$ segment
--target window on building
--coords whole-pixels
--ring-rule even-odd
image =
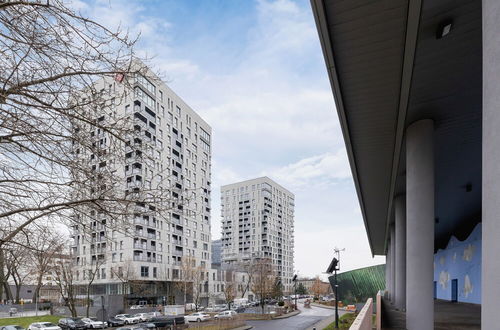
[[[147,266],[141,266],[141,277],[149,277],[149,267]]]

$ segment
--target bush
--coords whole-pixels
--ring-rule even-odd
[[[279,301],[278,304],[278,306],[283,307],[285,305],[284,301]]]

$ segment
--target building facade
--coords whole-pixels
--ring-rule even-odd
[[[93,276],[94,295],[125,295],[126,305],[141,303],[156,304],[166,300],[170,303],[181,303],[184,295],[175,294],[176,282],[181,280],[183,263],[188,257],[193,267],[210,268],[211,260],[210,252],[211,128],[204,120],[150,70],[146,69],[144,73],[118,79],[103,79],[95,83],[100,92],[113,100],[116,94],[124,95],[123,99],[100,113],[97,121],[112,121],[116,118],[126,118],[133,133],[125,143],[123,153],[109,155],[106,162],[91,154],[80,152],[79,156],[88,161],[88,166],[98,171],[103,164],[121,176],[124,194],[148,192],[152,197],[150,203],[137,203],[133,215],[126,215],[121,226],[112,225],[114,220],[107,219],[107,215],[94,212],[83,214],[72,230],[73,241],[71,250],[75,267],[75,283],[85,284],[89,282],[89,276]],[[89,134],[103,149],[113,143],[113,137],[98,128]],[[169,196],[167,209],[162,208],[154,202],[157,193]],[[131,282],[141,284],[132,286]],[[128,80],[126,85],[122,79]]]
[[[290,292],[292,288],[292,280],[294,268],[294,194],[267,177],[262,177],[228,185],[221,186],[222,245],[222,262],[224,266],[231,267],[260,258],[270,259],[275,269],[276,274],[281,280],[284,292]]]
[[[221,265],[222,261],[222,240],[220,239],[216,240],[213,240],[211,245],[212,259],[212,264],[219,265]]]

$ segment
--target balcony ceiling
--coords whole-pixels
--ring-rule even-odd
[[[480,220],[481,194],[481,0],[428,0],[424,1],[402,0],[311,0],[312,5],[342,129],[372,253],[378,255],[385,255],[388,227],[391,221],[393,196],[405,193],[404,133],[408,125],[419,119],[430,118],[435,121],[436,202],[436,247],[444,247],[452,233],[458,236]],[[452,32],[443,38],[435,38],[440,23],[452,20]]]

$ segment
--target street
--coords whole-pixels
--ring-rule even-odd
[[[334,310],[318,307],[304,308],[302,303],[298,303],[301,313],[295,316],[289,318],[274,320],[261,320],[247,321],[246,324],[253,326],[253,329],[260,330],[280,329],[295,330],[301,330],[306,329],[311,326],[323,319],[334,315]],[[339,310],[339,315],[341,315],[345,312]]]

